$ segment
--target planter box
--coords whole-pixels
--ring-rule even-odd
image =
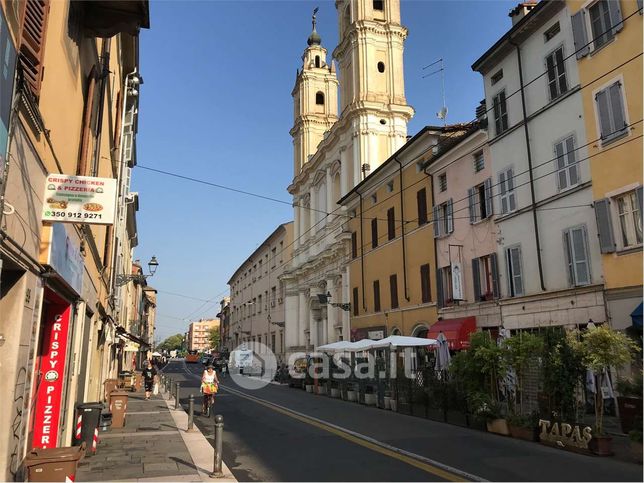
[[[326,393],[326,386],[322,385],[319,385],[317,388],[317,394],[321,395],[325,395]]]
[[[390,403],[390,407],[393,412],[397,412],[397,401],[393,398],[391,398]]]
[[[313,393],[313,389],[315,387],[312,385],[308,385],[308,384],[304,387],[306,388],[306,392],[311,393]]]
[[[637,463],[642,464],[643,460],[643,447],[642,443],[634,442],[635,441],[630,441],[630,446],[632,457],[633,455],[633,460]]]
[[[388,396],[384,396],[384,409],[387,410],[391,409],[391,402],[392,398]]]
[[[357,392],[355,391],[350,390],[348,391],[347,392],[347,400],[353,402],[357,401]]]
[[[377,402],[377,395],[375,394],[365,394],[364,396],[365,400],[365,404],[369,406],[375,406]]]
[[[492,420],[486,422],[488,432],[508,436],[510,435],[509,429],[507,423],[505,419],[500,418]]]
[[[589,448],[592,453],[599,456],[611,456],[614,454],[612,450],[612,437],[608,436],[594,436],[591,440],[588,445]]]
[[[635,429],[635,418],[642,415],[643,410],[642,399],[631,397],[625,397],[619,396],[617,399],[622,431],[627,434],[633,429]]]
[[[336,388],[331,388],[330,394],[332,398],[340,398],[340,390]]]
[[[534,428],[529,428],[518,426],[508,425],[509,430],[510,434],[513,438],[520,439],[528,441],[537,441],[538,436]]]

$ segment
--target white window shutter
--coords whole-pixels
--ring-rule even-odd
[[[509,211],[514,211],[517,207],[514,188],[514,176],[513,169],[511,168],[506,171],[506,179],[508,191],[508,197]]]
[[[477,215],[475,209],[475,196],[476,192],[475,188],[469,188],[468,191],[468,202],[469,214],[470,224],[476,223],[477,219]]]
[[[602,140],[606,140],[610,138],[613,133],[609,106],[609,102],[607,89],[598,92],[595,97],[597,105],[597,110],[599,118],[600,130],[601,131],[600,135]]]
[[[451,234],[454,230],[453,208],[453,202],[451,198],[450,198],[447,203],[447,232]]]
[[[439,206],[438,206],[434,206],[433,209],[433,218],[432,220],[434,232],[434,238],[440,237],[441,233],[440,208]]]
[[[487,178],[484,183],[485,198],[486,206],[486,212],[488,217],[492,216],[493,212],[493,199],[492,182],[492,178]]]
[[[613,128],[616,135],[618,131],[623,130],[626,126],[623,102],[620,82],[616,82],[608,88],[613,122]]]
[[[624,24],[622,20],[621,8],[619,0],[609,0],[607,3],[610,16],[613,35],[622,30]]]
[[[610,253],[615,252],[615,242],[613,232],[610,208],[610,202],[608,197],[594,202],[594,207],[597,224],[598,234],[601,253]]]
[[[576,54],[576,58],[580,59],[588,54],[590,50],[588,43],[588,40],[585,19],[585,10],[580,10],[571,18],[573,31],[574,43]]]

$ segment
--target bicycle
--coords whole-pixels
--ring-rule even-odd
[[[217,384],[202,383],[201,390],[203,394],[204,399],[202,407],[203,411],[202,412],[206,417],[210,417],[210,410],[214,403],[215,396],[217,392],[218,388]]]

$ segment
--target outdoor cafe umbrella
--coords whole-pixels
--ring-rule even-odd
[[[365,351],[371,349],[376,341],[369,339],[363,339],[356,342],[350,343],[342,350],[349,352],[358,352]]]
[[[347,348],[351,346],[352,343],[348,341],[339,341],[337,342],[331,343],[320,346],[316,349],[319,351],[328,352],[344,352]]]
[[[370,348],[385,348],[389,347],[393,348],[402,347],[419,347],[433,345],[437,345],[437,340],[433,339],[405,336],[394,335],[374,342],[373,343]]]
[[[437,345],[435,367],[435,371],[443,371],[448,369],[451,357],[449,350],[448,341],[443,332],[440,332],[437,338]]]

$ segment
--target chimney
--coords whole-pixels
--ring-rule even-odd
[[[529,1],[527,2],[519,3],[516,7],[509,12],[509,17],[511,17],[513,26],[524,17],[529,14],[532,9],[537,5],[537,1]]]

